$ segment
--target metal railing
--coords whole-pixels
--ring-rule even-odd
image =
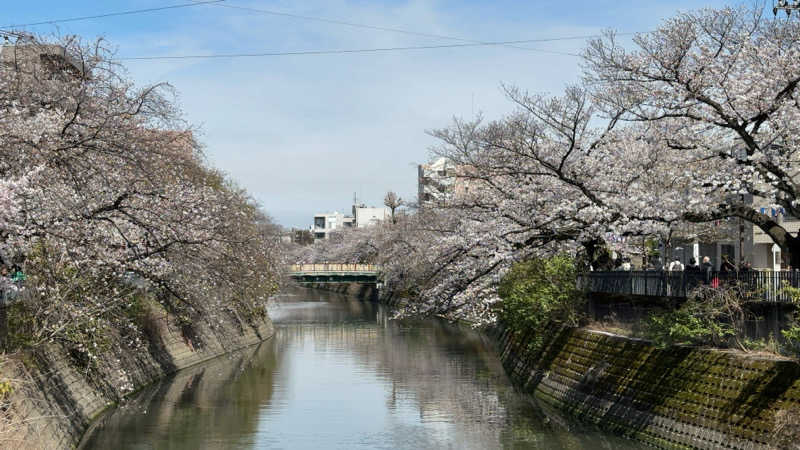
[[[689,271],[668,272],[664,271],[623,271],[597,272],[578,274],[578,287],[593,293],[684,298],[695,288],[702,285],[708,285],[714,287],[722,287],[736,283],[751,296],[752,300],[789,303],[793,301],[791,293],[785,287],[800,288],[800,271],[790,271],[693,272]]]
[[[291,265],[289,271],[292,273],[345,273],[376,273],[378,269],[377,265],[368,264],[351,264],[329,263],[324,263],[320,264],[299,264]]]

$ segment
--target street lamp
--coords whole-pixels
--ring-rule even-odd
[[[783,10],[787,13],[787,17],[791,15],[791,11],[796,10],[800,10],[800,0],[773,0],[773,12],[776,16],[779,10]]]

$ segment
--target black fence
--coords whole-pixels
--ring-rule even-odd
[[[610,272],[590,272],[578,275],[578,286],[588,292],[627,295],[669,297],[684,298],[695,288],[702,285],[720,287],[737,283],[753,300],[771,302],[791,303],[793,299],[787,287],[800,288],[800,271],[743,271],[739,272],[643,271],[614,271]]]

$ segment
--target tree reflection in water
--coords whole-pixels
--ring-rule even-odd
[[[436,320],[390,321],[385,307],[323,292],[302,290],[282,296],[270,312],[276,326],[276,336],[258,347],[187,370],[139,394],[129,404],[103,419],[86,443],[84,448],[165,448],[186,449],[239,448],[555,448],[559,449],[635,447],[633,444],[580,427],[558,425],[511,387],[495,354],[482,335],[468,328]]]

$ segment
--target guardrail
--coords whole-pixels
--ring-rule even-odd
[[[364,273],[377,273],[378,268],[377,265],[367,264],[350,264],[328,263],[321,264],[296,264],[290,266],[290,273],[341,273],[346,272],[351,273],[355,272]]]
[[[695,288],[701,285],[709,285],[713,287],[725,286],[727,284],[737,283],[750,293],[752,300],[788,303],[793,301],[792,296],[785,290],[787,286],[800,288],[800,271],[784,271],[700,272],[682,271],[678,272],[656,271],[613,271],[611,272],[589,272],[578,275],[578,287],[594,293],[685,298]]]

